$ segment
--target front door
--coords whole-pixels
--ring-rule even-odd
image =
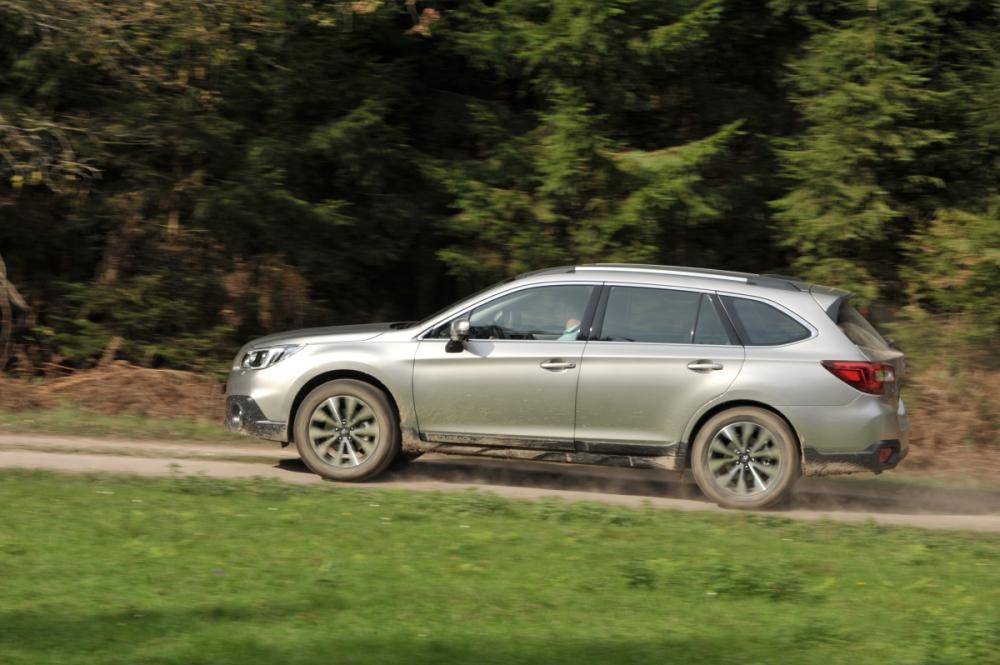
[[[578,341],[581,325],[593,310],[596,284],[567,284],[524,287],[502,294],[462,315],[470,319],[470,339],[459,353],[447,351],[448,323],[441,326],[420,342],[415,359],[414,396],[418,425],[422,436],[429,441],[564,450],[574,450],[573,438],[576,392],[585,341]]]

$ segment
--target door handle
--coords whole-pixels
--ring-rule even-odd
[[[576,367],[576,363],[558,360],[548,360],[540,363],[541,368],[551,371],[558,371],[572,369]]]
[[[693,371],[700,372],[716,371],[721,370],[725,367],[722,364],[703,359],[688,363],[687,368]]]

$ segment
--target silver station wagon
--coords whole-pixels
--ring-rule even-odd
[[[256,339],[238,352],[228,381],[226,426],[231,430],[295,445],[310,470],[339,482],[374,478],[395,462],[427,452],[691,472],[702,492],[721,506],[762,509],[787,497],[799,475],[880,471],[895,467],[906,454],[908,425],[898,386],[904,359],[850,304],[850,293],[779,276],[665,266],[599,264],[554,268],[525,274],[472,296],[420,322],[388,323],[299,330]]]

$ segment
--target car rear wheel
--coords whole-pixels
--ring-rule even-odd
[[[365,480],[376,476],[385,470],[399,453],[400,440],[398,423],[386,395],[381,390],[361,381],[343,379],[329,382],[318,387],[308,394],[299,407],[294,425],[296,446],[303,461],[314,473],[332,480],[347,481]]]
[[[703,493],[723,507],[742,509],[761,509],[776,505],[788,497],[800,473],[799,455],[793,432],[785,421],[768,410],[751,407],[737,407],[719,413],[707,421],[699,431],[693,443],[691,455],[691,465],[694,478]]]

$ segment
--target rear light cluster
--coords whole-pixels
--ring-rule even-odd
[[[821,362],[824,367],[844,382],[863,392],[876,395],[884,394],[886,384],[896,381],[895,373],[892,365],[876,362],[848,361],[836,361],[829,360]]]

